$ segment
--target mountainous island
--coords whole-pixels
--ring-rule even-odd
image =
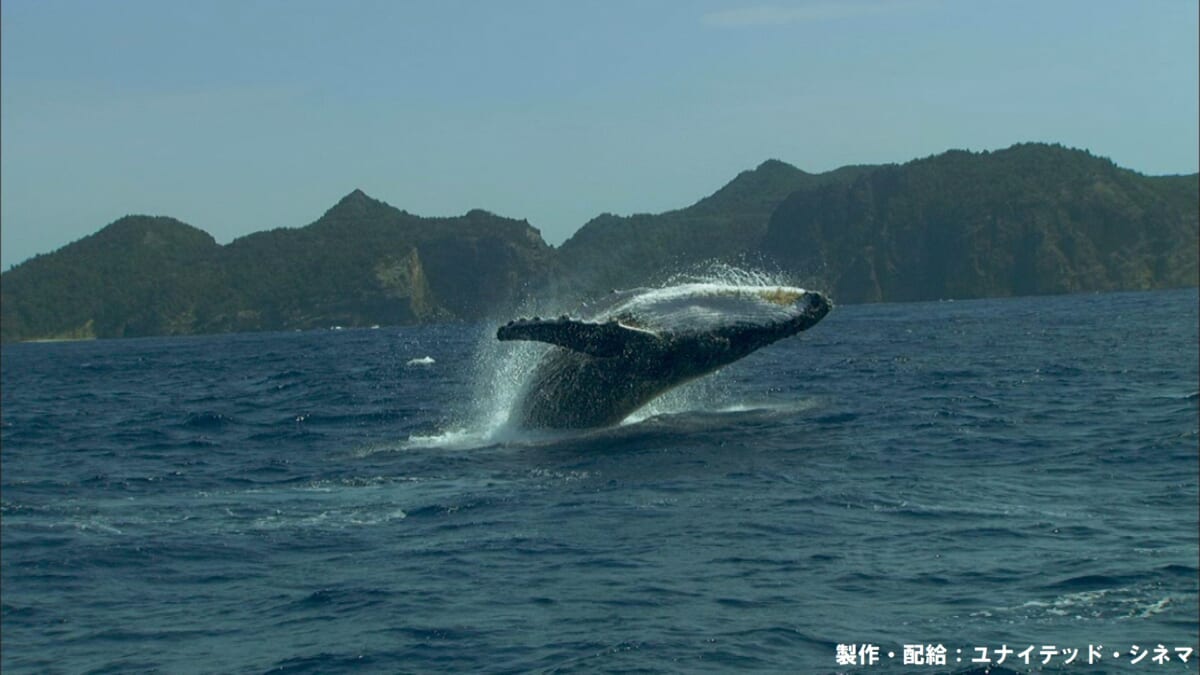
[[[353,191],[310,225],[254,233],[221,246],[206,232],[169,217],[127,216],[52,253],[37,256],[0,275],[0,340],[100,338],[501,319],[522,304],[564,309],[584,298],[618,288],[654,283],[719,262],[764,269],[808,287],[823,289],[840,303],[904,301],[1195,286],[1200,280],[1200,175],[1144,176],[1084,151],[1044,144],[1022,144],[994,152],[952,151],[898,165],[850,166],[815,175],[774,159],[767,161],[689,207],[658,214],[598,215],[555,250],[530,223],[476,210],[455,218],[423,218]]]

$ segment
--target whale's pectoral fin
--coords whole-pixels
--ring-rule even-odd
[[[525,340],[545,342],[597,357],[610,357],[619,355],[628,350],[645,350],[655,346],[661,341],[657,335],[649,331],[628,327],[614,321],[597,323],[568,318],[542,319],[536,318],[512,321],[498,329],[496,338],[502,341],[513,340]]]

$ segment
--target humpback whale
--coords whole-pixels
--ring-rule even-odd
[[[531,318],[511,321],[497,329],[497,340],[535,340],[553,345],[538,362],[510,419],[521,427],[539,429],[577,429],[614,425],[667,390],[715,371],[763,347],[812,327],[830,311],[832,303],[820,293],[787,286],[737,286],[697,283],[662,288],[616,291],[593,307],[584,307],[585,318],[562,316],[556,319]]]

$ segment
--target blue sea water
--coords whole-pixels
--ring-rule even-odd
[[[1003,664],[1020,672],[1197,672],[1198,643],[1198,301],[1196,290],[838,307],[819,325],[675,393],[620,427],[585,433],[530,436],[500,424],[537,349],[494,343],[494,326],[450,326],[12,345],[2,351],[2,650],[2,672],[655,672],[944,673],[971,667],[974,658],[1034,647],[1028,666],[1014,653]],[[903,647],[943,645],[947,665],[902,665]],[[838,645],[879,647],[876,665],[838,663]],[[1151,660],[1159,644],[1171,655],[1163,666]],[[1089,646],[1102,647],[1100,661],[1086,664]],[[1046,646],[1059,650],[1042,667]]]

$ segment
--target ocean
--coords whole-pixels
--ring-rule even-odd
[[[540,347],[497,343],[492,324],[5,345],[2,352],[0,668],[6,673],[674,672],[951,673],[996,663],[1018,672],[1114,673],[1198,672],[1200,632],[1197,289],[1169,291],[837,307],[818,325],[668,395],[620,426],[585,433],[535,434],[508,429],[503,420]]]

